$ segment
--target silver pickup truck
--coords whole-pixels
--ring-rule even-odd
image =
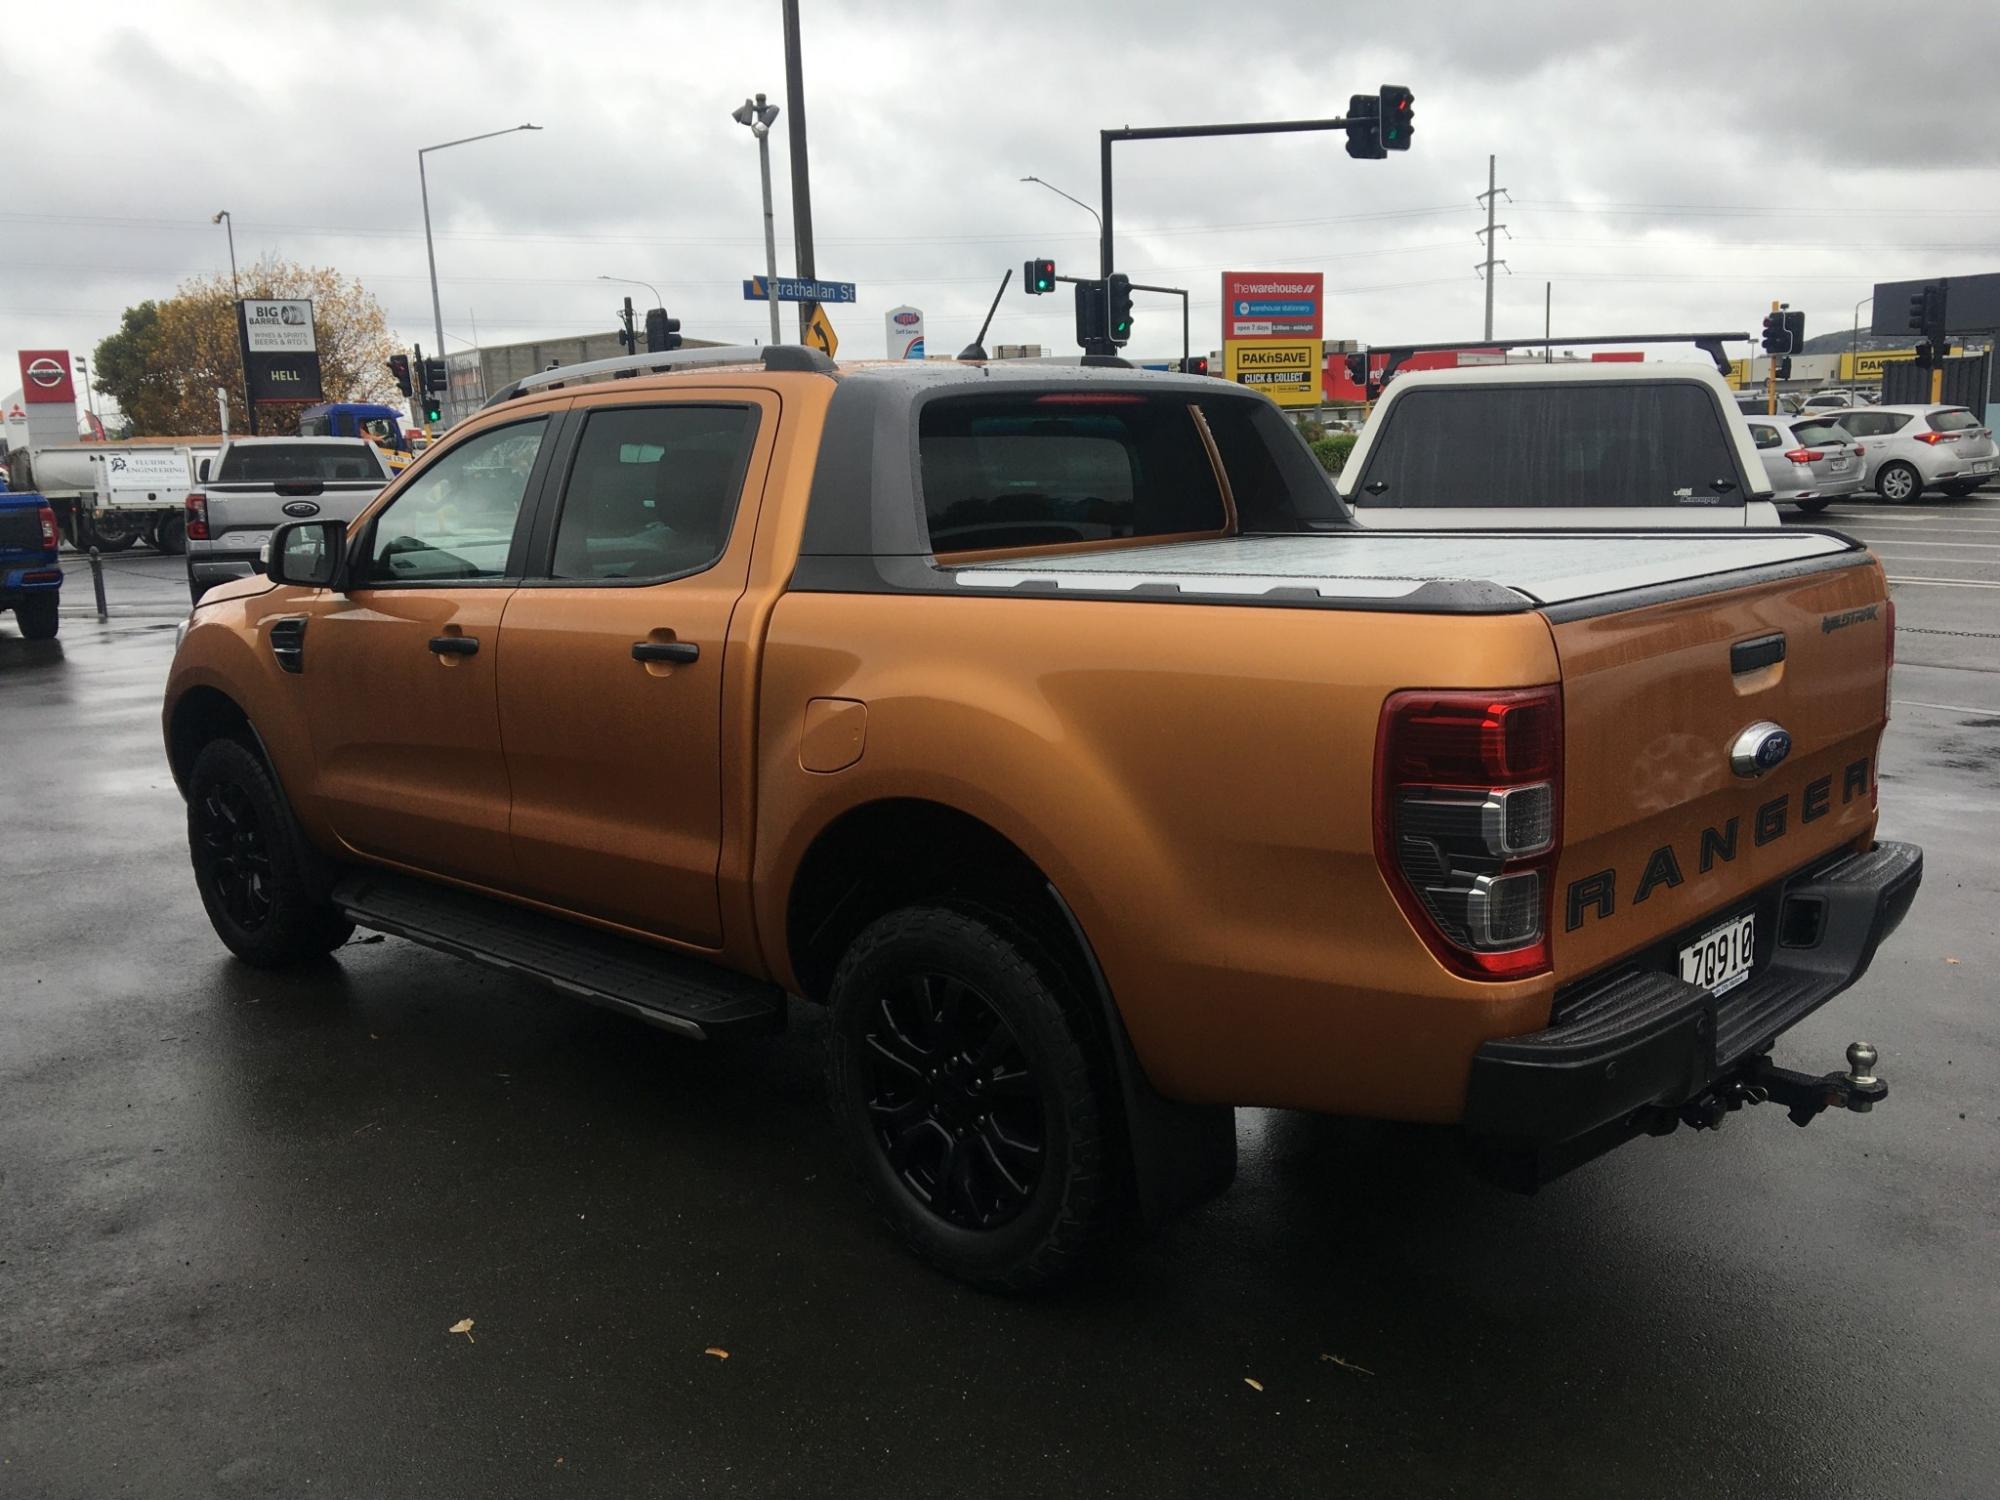
[[[196,603],[214,585],[261,571],[259,552],[274,527],[296,519],[352,520],[384,488],[390,476],[375,445],[361,438],[291,438],[243,438],[228,442],[213,461],[203,461],[197,471],[198,488],[186,500],[187,569],[191,598]]]

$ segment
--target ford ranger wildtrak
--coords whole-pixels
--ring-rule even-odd
[[[165,749],[187,802],[194,881],[221,941],[254,966],[319,958],[360,925],[545,980],[694,1040],[780,1027],[791,995],[826,1007],[829,1104],[866,1191],[906,1245],[973,1284],[1016,1289],[1057,1276],[1125,1219],[1155,1221],[1231,1180],[1238,1104],[1458,1125],[1491,1170],[1531,1187],[1624,1140],[1772,1099],[1800,1120],[1884,1097],[1865,1046],[1825,1075],[1778,1066],[1774,1040],[1861,975],[1917,890],[1921,852],[1874,837],[1894,619],[1878,562],[1843,535],[1802,529],[1514,535],[1363,531],[1271,403],[1224,382],[1111,368],[919,363],[838,368],[815,351],[783,346],[639,356],[528,376],[430,449],[353,520],[279,525],[264,575],[216,585],[193,610],[164,695]]]

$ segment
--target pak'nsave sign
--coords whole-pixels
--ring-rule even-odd
[[[245,299],[238,303],[239,327],[251,401],[260,403],[317,402],[323,399],[312,301],[297,299]]]
[[[1324,279],[1322,272],[1224,272],[1222,276],[1222,339],[1226,377],[1261,390],[1282,406],[1303,407],[1321,405],[1321,380]]]

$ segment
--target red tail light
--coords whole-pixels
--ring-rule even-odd
[[[1783,457],[1796,464],[1805,464],[1822,460],[1825,456],[1824,452],[1820,450],[1801,447],[1787,452]]]
[[[60,536],[53,508],[45,504],[38,508],[38,518],[42,543],[45,550],[57,551],[60,541]]]
[[[189,493],[185,501],[185,535],[188,540],[205,541],[210,540],[206,495],[202,493]]]
[[[1562,721],[1559,688],[1496,691],[1423,690],[1393,693],[1384,704],[1378,736],[1375,824],[1377,860],[1405,915],[1440,962],[1455,973],[1476,979],[1513,979],[1541,972],[1550,966],[1550,922],[1554,869],[1560,847]]]
[[[1956,433],[1946,433],[1931,431],[1925,431],[1914,435],[1917,440],[1932,446],[1957,438],[1960,434]]]
[[[1865,445],[1857,443],[1853,447],[1852,453],[1856,457],[1865,456],[1866,450]]]

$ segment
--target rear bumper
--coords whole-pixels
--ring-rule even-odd
[[[188,556],[187,567],[191,596],[197,602],[208,589],[233,580],[252,576],[259,572],[258,555],[254,552],[203,552],[198,554],[191,551]]]
[[[1558,1004],[1560,1019],[1544,1031],[1487,1042],[1473,1058],[1465,1125],[1487,1154],[1508,1160],[1507,1176],[1543,1182],[1648,1128],[1659,1116],[1701,1095],[1767,1051],[1775,1038],[1863,976],[1880,944],[1905,917],[1922,878],[1922,851],[1913,845],[1883,842],[1864,854],[1848,854],[1795,875],[1763,894],[1757,905],[1769,948],[1750,978],[1721,997],[1657,968],[1627,969]]]
[[[62,587],[63,575],[54,554],[45,561],[38,561],[31,564],[11,563],[0,566],[0,597],[58,591]]]
[[[1861,475],[1857,472],[1851,475],[1775,490],[1772,499],[1777,503],[1795,502],[1800,500],[1837,498],[1857,493],[1864,488]]]

